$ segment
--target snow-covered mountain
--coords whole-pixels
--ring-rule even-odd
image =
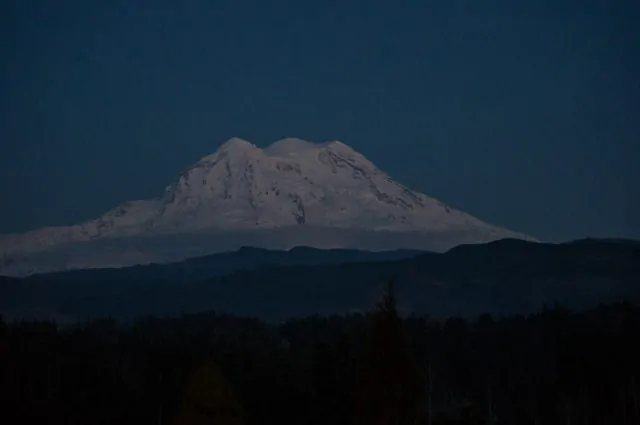
[[[214,153],[193,164],[158,199],[127,202],[94,219],[74,226],[42,228],[24,234],[0,236],[0,274],[19,275],[72,268],[113,267],[143,263],[168,261],[251,245],[268,248],[286,249],[297,244],[323,248],[343,248],[378,249],[415,248],[442,251],[462,243],[478,243],[505,238],[531,239],[524,235],[490,225],[424,194],[415,192],[398,183],[359,153],[339,141],[316,144],[293,138],[284,139],[262,149],[238,137],[226,142]]]

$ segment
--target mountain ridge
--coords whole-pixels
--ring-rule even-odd
[[[344,256],[332,257],[332,253],[318,251],[298,257],[290,251],[270,252],[275,256],[255,262],[254,252],[221,254],[184,263],[153,266],[138,266],[115,270],[89,270],[32,276],[20,279],[0,277],[0,315],[53,313],[57,316],[83,320],[101,317],[111,317],[126,320],[148,315],[175,316],[206,311],[254,316],[277,320],[315,314],[345,314],[354,310],[367,311],[373,303],[380,285],[393,278],[398,284],[399,296],[411,311],[436,317],[482,314],[525,314],[558,302],[569,308],[584,308],[605,302],[640,301],[640,245],[594,241],[553,244],[503,240],[489,243],[472,245],[442,253],[421,253],[393,258],[370,256],[371,261],[343,262]],[[220,273],[217,265],[229,266]],[[372,253],[358,253],[368,257]]]

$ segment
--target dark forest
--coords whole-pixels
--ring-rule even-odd
[[[0,369],[3,423],[118,424],[397,424],[640,424],[640,347],[637,343],[640,327],[640,308],[628,303],[612,304],[581,312],[572,312],[557,305],[526,316],[431,319],[425,316],[402,317],[397,313],[393,284],[381,290],[380,301],[366,314],[292,319],[273,325],[257,319],[207,313],[171,318],[148,317],[127,325],[111,320],[98,320],[66,327],[44,322],[1,323],[0,332]]]

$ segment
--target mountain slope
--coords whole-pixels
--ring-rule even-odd
[[[111,267],[177,260],[193,256],[239,248],[238,244],[281,249],[302,245],[324,248],[351,248],[385,250],[406,248],[442,251],[461,243],[478,243],[505,238],[528,238],[523,235],[485,223],[426,195],[412,191],[398,183],[359,153],[339,141],[316,144],[293,138],[283,139],[263,150],[244,140],[233,137],[213,154],[205,157],[187,169],[158,199],[129,202],[112,209],[97,219],[69,227],[44,228],[20,235],[9,235],[0,239],[0,273],[15,275],[74,268]]]

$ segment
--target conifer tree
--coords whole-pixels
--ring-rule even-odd
[[[372,323],[370,344],[362,372],[360,385],[356,398],[355,424],[370,425],[409,425],[417,422],[418,406],[422,392],[417,372],[403,328],[403,323],[397,311],[394,281],[389,283],[382,291],[380,299],[372,316]]]

